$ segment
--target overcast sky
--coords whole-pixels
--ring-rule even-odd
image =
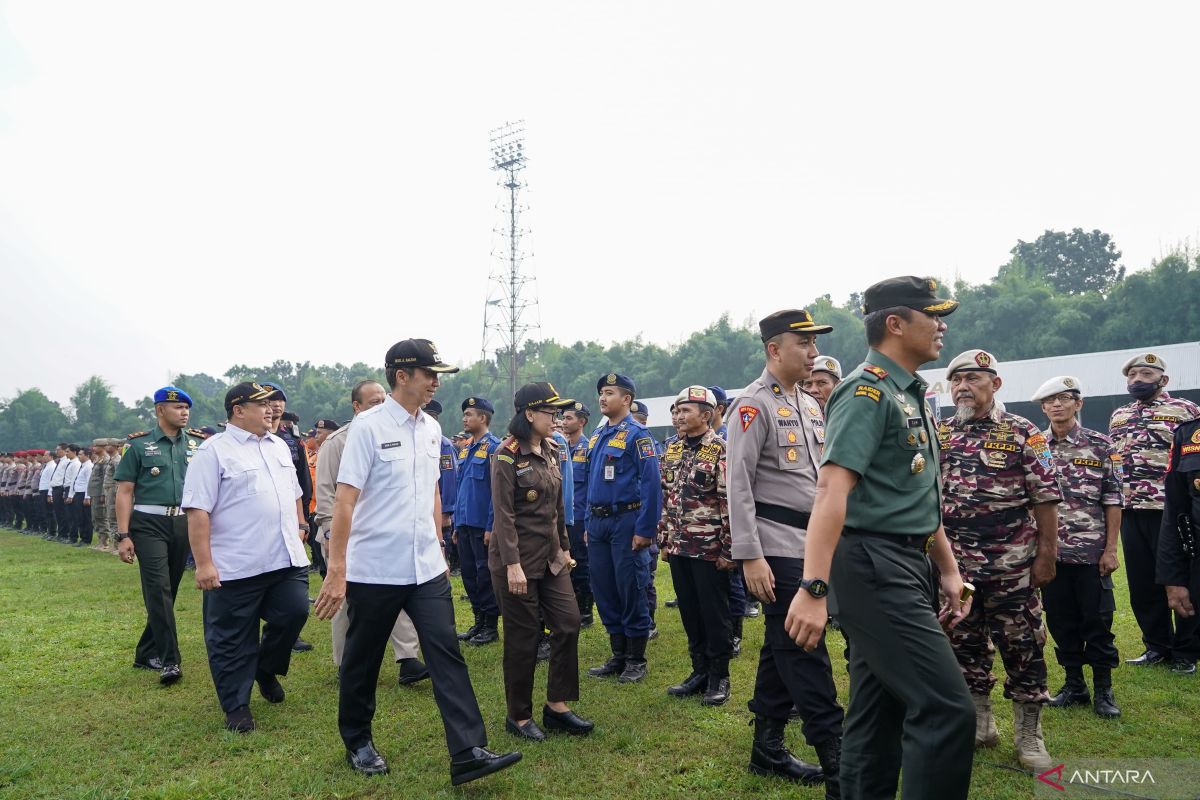
[[[432,337],[448,359],[465,364],[479,355],[500,194],[489,166],[488,131],[508,120],[526,120],[529,244],[543,336],[567,341],[634,337],[675,344],[727,311],[739,322],[828,293],[837,301],[885,276],[910,273],[986,281],[1018,239],[1032,240],[1046,229],[1099,228],[1112,234],[1129,269],[1141,269],[1181,240],[1200,240],[1195,43],[1200,7],[1193,3],[773,3],[635,2],[277,3],[47,2],[0,3],[0,294],[0,398],[36,385],[64,404],[78,381],[98,372],[130,403],[182,372],[222,373],[234,363],[380,361],[391,342],[412,336]]]

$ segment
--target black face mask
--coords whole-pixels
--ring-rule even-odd
[[[1154,395],[1160,387],[1159,382],[1152,383],[1138,381],[1128,385],[1127,389],[1129,394],[1136,399],[1140,400],[1144,400]]]

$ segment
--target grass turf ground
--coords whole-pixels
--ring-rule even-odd
[[[743,655],[732,664],[733,700],[717,710],[667,697],[663,689],[689,672],[685,638],[676,611],[659,608],[660,637],[649,645],[650,674],[642,684],[627,686],[583,676],[577,710],[598,725],[591,738],[555,737],[541,745],[519,742],[505,732],[500,645],[464,649],[493,750],[522,749],[525,759],[513,768],[457,790],[450,786],[442,727],[428,681],[400,689],[393,666],[381,672],[374,739],[392,767],[391,775],[364,780],[348,770],[336,726],[337,695],[328,624],[311,617],[303,635],[316,649],[294,656],[284,704],[272,707],[255,692],[251,705],[259,730],[249,735],[226,733],[207,668],[197,592],[191,572],[185,574],[176,609],[185,677],[179,685],[160,689],[156,674],[131,668],[133,647],[145,621],[136,570],[107,554],[55,544],[0,529],[0,726],[0,798],[345,798],[466,796],[477,797],[823,797],[822,789],[797,787],[747,774],[751,716],[746,709],[762,635],[762,618],[746,620]],[[1087,708],[1047,710],[1044,721],[1048,749],[1055,759],[1196,757],[1200,700],[1196,680],[1158,668],[1117,670],[1114,689],[1124,717],[1115,721],[1101,721]],[[1033,797],[1036,781],[1018,770],[1011,738],[1011,707],[995,691],[1002,742],[997,748],[976,753],[971,796],[981,798]],[[1142,650],[1119,572],[1117,638],[1123,658]],[[609,652],[603,628],[597,625],[581,634],[580,669],[601,662]],[[846,702],[848,686],[840,635],[828,636],[840,701]],[[815,761],[796,724],[788,727],[788,742],[798,757]],[[657,579],[660,601],[673,596],[668,571],[660,568]],[[1047,647],[1052,692],[1063,677]],[[469,623],[469,606],[455,602],[460,625]],[[535,708],[546,681],[542,666],[535,687]]]

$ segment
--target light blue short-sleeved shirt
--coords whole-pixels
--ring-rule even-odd
[[[361,493],[353,514],[346,556],[346,580],[351,582],[398,585],[422,584],[442,575],[447,569],[437,537],[440,520],[435,525],[434,514],[440,474],[441,430],[437,422],[420,409],[414,417],[389,395],[383,404],[359,413],[348,431],[336,482],[358,488]]]
[[[287,445],[279,438],[269,433],[260,437],[230,423],[224,432],[212,436],[200,446],[188,467],[183,487],[181,507],[204,510],[210,514],[210,545],[213,562],[222,581],[250,577],[291,566],[300,567],[309,564],[299,532],[296,504],[301,492]]]

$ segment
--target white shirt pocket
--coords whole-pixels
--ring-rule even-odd
[[[378,456],[383,474],[384,485],[388,487],[401,487],[410,484],[412,479],[412,460],[410,452],[404,446],[379,450]]]

